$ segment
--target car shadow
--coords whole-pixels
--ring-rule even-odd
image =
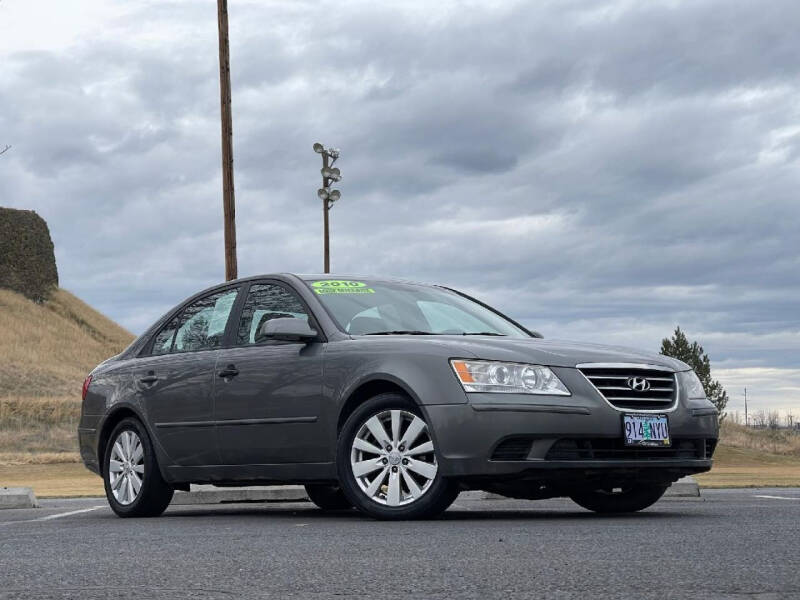
[[[511,520],[542,521],[564,520],[569,521],[620,520],[655,520],[678,519],[684,520],[704,516],[679,510],[669,511],[653,509],[635,513],[607,514],[600,514],[582,510],[555,510],[548,508],[482,508],[478,509],[453,507],[440,516],[423,522],[440,523],[451,521],[507,521]],[[177,518],[228,517],[236,516],[313,521],[349,520],[376,521],[354,510],[324,511],[311,506],[305,507],[254,503],[252,504],[223,504],[206,507],[186,506],[172,507],[160,517],[170,519]]]

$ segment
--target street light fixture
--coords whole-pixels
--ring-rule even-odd
[[[336,148],[326,148],[320,143],[314,143],[313,148],[314,152],[321,155],[323,163],[321,171],[323,187],[317,190],[318,197],[323,201],[324,243],[324,272],[329,274],[330,270],[329,227],[329,211],[333,204],[341,198],[341,191],[329,189],[331,184],[342,180],[340,169],[332,167],[340,155],[340,150]]]
[[[341,174],[340,169],[336,168],[327,167],[323,167],[321,170],[322,177],[330,180],[334,182],[337,182],[341,180]]]

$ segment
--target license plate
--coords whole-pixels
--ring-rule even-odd
[[[624,414],[623,417],[623,432],[626,446],[644,446],[669,447],[671,443],[669,433],[668,417],[664,415]]]

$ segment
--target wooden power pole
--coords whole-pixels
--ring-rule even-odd
[[[232,132],[231,87],[229,45],[227,0],[217,0],[218,19],[219,55],[220,79],[221,122],[221,129],[223,193],[224,241],[225,257],[225,274],[226,280],[236,279],[238,275],[237,253],[236,248],[235,203],[233,163]]]

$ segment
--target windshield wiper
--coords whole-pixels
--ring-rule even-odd
[[[363,335],[438,335],[433,332],[417,330],[392,330],[390,331],[385,331],[368,333]]]
[[[462,335],[466,336],[471,335],[494,336],[505,337],[506,335],[507,334],[503,334],[494,332],[465,332],[460,335]]]

